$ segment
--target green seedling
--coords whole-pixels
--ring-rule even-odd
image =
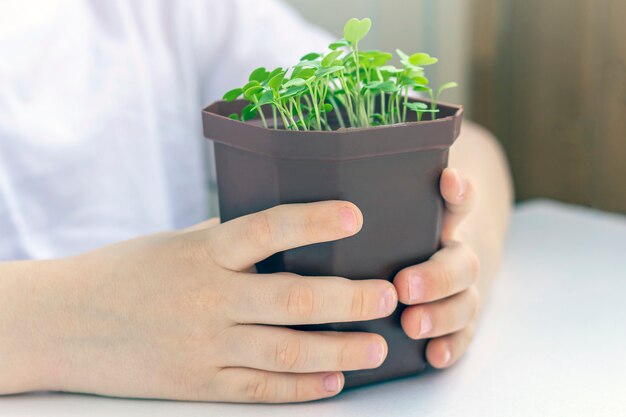
[[[372,23],[369,18],[360,19],[352,18],[344,25],[343,38],[330,44],[328,53],[311,52],[303,56],[297,64],[288,69],[278,68],[270,71],[263,67],[257,68],[251,73],[247,84],[224,93],[223,99],[231,102],[242,97],[249,102],[240,115],[235,113],[228,116],[234,120],[247,121],[259,117],[265,127],[269,127],[267,118],[263,108],[271,107],[271,125],[274,129],[303,130],[332,130],[334,126],[354,128],[406,123],[408,112],[415,112],[417,121],[422,122],[426,114],[433,121],[439,111],[438,100],[444,91],[459,86],[454,82],[445,83],[435,90],[429,86],[429,81],[425,74],[425,67],[436,64],[438,59],[422,52],[409,55],[400,50],[395,50],[402,66],[398,67],[389,64],[393,57],[390,53],[378,51],[362,51],[358,46],[370,31]],[[424,93],[430,98],[431,104],[409,101],[411,92]]]

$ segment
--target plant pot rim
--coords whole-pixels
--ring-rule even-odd
[[[240,111],[247,103],[244,99],[231,102],[220,100],[203,109],[203,128],[205,137],[218,143],[245,151],[280,159],[320,160],[335,161],[365,158],[417,151],[444,149],[450,147],[459,134],[464,110],[462,106],[443,103],[439,103],[439,108],[444,116],[438,119],[362,128],[351,128],[329,131],[297,131],[281,129],[273,129],[251,123],[231,119],[227,115]],[[428,100],[412,99],[411,101],[430,103]]]

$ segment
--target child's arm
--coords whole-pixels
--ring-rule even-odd
[[[369,320],[387,316],[397,307],[397,296],[394,286],[386,280],[352,280],[336,277],[302,277],[291,274],[258,275],[248,271],[254,264],[272,254],[290,248],[348,237],[360,231],[363,220],[360,210],[351,203],[334,201],[281,206],[217,225],[211,221],[186,230],[161,233],[111,245],[76,257],[56,260],[0,263],[0,394],[39,390],[56,390],[93,393],[114,396],[214,401],[259,402],[307,401],[336,395],[343,387],[342,371],[379,367],[387,353],[386,341],[377,334],[298,331],[281,326]]]

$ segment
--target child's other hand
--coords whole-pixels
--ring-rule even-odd
[[[467,349],[473,336],[477,317],[481,306],[481,296],[478,283],[479,273],[479,260],[475,252],[466,243],[459,225],[471,210],[474,191],[471,182],[455,169],[446,169],[442,174],[440,187],[446,206],[442,235],[443,248],[424,263],[403,269],[396,276],[394,280],[400,302],[408,305],[401,317],[402,326],[409,337],[416,339],[432,338],[427,347],[426,356],[431,365],[437,368],[445,368],[456,362]]]

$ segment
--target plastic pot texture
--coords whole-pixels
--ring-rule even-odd
[[[221,222],[282,204],[301,203],[327,200],[346,200],[358,205],[364,216],[363,228],[357,235],[338,241],[311,245],[279,253],[257,264],[258,273],[290,272],[306,276],[339,276],[354,279],[392,279],[400,269],[426,260],[439,249],[444,204],[439,189],[440,175],[447,164],[449,148],[460,133],[463,108],[442,104],[437,119],[378,127],[324,131],[300,131],[266,129],[257,121],[244,122],[228,119],[228,114],[240,111],[248,103],[217,101],[203,111],[204,135],[215,143],[215,157],[218,185]],[[418,373],[428,365],[425,359],[425,340],[411,340],[400,327],[401,304],[394,314],[387,318],[355,323],[339,323],[297,327],[310,330],[355,331],[378,333],[388,342],[388,357],[378,369],[345,372],[346,388]]]

